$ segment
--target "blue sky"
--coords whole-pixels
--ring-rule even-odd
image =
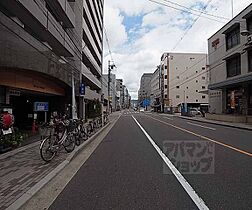
[[[162,53],[171,51],[179,40],[179,43],[173,52],[188,52],[207,53],[208,49],[207,39],[225,24],[228,20],[214,21],[202,16],[191,26],[197,16],[185,12],[179,11],[166,7],[158,5],[147,0],[133,0],[129,1],[115,0],[105,0],[105,25],[107,32],[113,57],[117,66],[116,74],[117,78],[122,78],[129,90],[133,98],[137,98],[137,91],[139,87],[141,75],[144,73],[153,72],[159,63]],[[227,18],[231,18],[231,0],[211,0],[205,12],[219,16],[223,16]],[[192,9],[202,10],[206,5],[209,0],[170,0]],[[235,15],[251,3],[251,0],[233,0],[234,4],[234,13]],[[104,43],[104,73],[108,70],[106,65],[110,57],[106,43]],[[190,29],[182,40],[180,41],[188,27]],[[171,6],[178,7],[172,4],[166,3]],[[160,2],[165,0],[155,0]]]

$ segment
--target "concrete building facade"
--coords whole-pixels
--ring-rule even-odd
[[[151,96],[151,85],[152,73],[144,73],[141,78],[140,84],[140,88],[138,92],[138,97],[139,105],[142,106],[145,99],[150,100]]]
[[[212,36],[208,40],[208,47],[210,71],[209,97],[210,97],[209,101],[210,105],[209,112],[213,114],[235,115],[239,115],[243,116],[252,115],[252,4],[251,4],[246,8]]]
[[[171,109],[176,112],[179,111],[182,103],[187,103],[191,107],[200,107],[201,104],[208,104],[208,95],[202,92],[207,92],[207,89],[209,80],[209,76],[207,68],[207,54],[187,53],[164,53],[161,58],[160,68],[161,70],[163,91],[161,86],[161,90],[163,93],[164,107],[165,111],[170,111]]]
[[[123,105],[123,101],[124,101],[123,97],[124,95],[123,90],[124,92],[123,87],[123,80],[121,79],[116,79],[116,84],[117,100],[117,110],[118,110],[122,109]]]
[[[1,47],[0,56],[0,104],[12,106],[17,122],[26,120],[29,125],[33,119],[28,118],[33,112],[33,103],[37,101],[41,101],[49,103],[49,112],[56,110],[61,111],[64,109],[64,105],[71,102],[72,76],[75,81],[75,93],[78,104],[79,115],[82,116],[85,109],[88,113],[88,101],[94,99],[99,100],[101,92],[102,58],[103,8],[103,0],[94,1],[72,0],[34,0],[30,1],[24,0],[4,0],[0,2],[0,43]],[[79,97],[79,88],[81,83],[85,83],[86,89],[84,98],[86,102],[86,110],[83,105],[83,99]],[[38,112],[38,120],[43,120],[43,115]],[[26,110],[21,110],[21,107],[26,107]]]
[[[105,104],[106,108],[108,104],[108,100],[110,100],[110,104],[112,111],[115,111],[116,109],[117,99],[116,82],[116,75],[114,74],[110,74],[110,92],[108,92],[108,76],[106,73],[102,78],[102,92],[104,96],[105,102]],[[110,99],[108,96],[109,93]]]
[[[158,66],[155,71],[152,75],[150,84],[151,88],[150,103],[151,105],[156,111],[159,110],[161,111],[161,76],[160,67]]]

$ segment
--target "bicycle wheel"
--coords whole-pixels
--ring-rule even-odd
[[[46,137],[42,142],[40,146],[40,153],[41,157],[45,162],[49,162],[55,157],[57,150],[58,146],[59,147],[57,143],[56,139],[52,139],[57,137],[50,136],[48,137]]]
[[[88,137],[87,131],[86,131],[84,126],[81,126],[80,133],[79,134],[79,138],[85,141],[89,138]]]
[[[73,134],[68,134],[63,144],[64,147],[67,152],[69,153],[73,151],[75,147],[75,139]]]
[[[73,136],[74,134],[73,138],[74,137],[75,144],[78,146],[79,146],[81,142],[80,133],[79,129],[77,128],[75,128],[74,132]]]
[[[88,136],[91,136],[93,132],[92,125],[90,124],[88,124],[87,127],[86,126]]]

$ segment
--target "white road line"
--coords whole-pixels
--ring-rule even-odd
[[[143,132],[148,139],[152,145],[156,150],[161,157],[165,163],[170,169],[174,175],[180,183],[187,193],[191,198],[198,208],[198,209],[203,210],[209,210],[204,201],[198,196],[196,192],[182,175],[167,157],[162,151],[156,144],[152,138],[150,136],[135,118],[133,115],[132,117]]]
[[[166,117],[162,117],[169,120],[173,120],[173,118]]]
[[[203,128],[209,129],[212,130],[217,130],[214,128],[205,126],[193,123],[187,122],[188,124],[196,126]]]

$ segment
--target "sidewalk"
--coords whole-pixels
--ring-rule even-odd
[[[71,153],[67,153],[62,149],[54,159],[50,163],[46,163],[41,159],[39,151],[39,146],[40,142],[36,142],[31,144],[1,155],[0,156],[0,210],[5,209],[13,203],[19,198],[26,193],[33,187],[37,184],[52,172],[66,160],[70,157],[68,156],[74,157],[75,153],[82,149],[82,145],[80,146]],[[109,117],[110,122],[114,122],[118,117],[121,114],[117,112],[116,113],[112,113]],[[94,138],[97,136],[95,135],[92,137]],[[99,135],[98,131],[97,135]],[[90,142],[92,138],[91,136]]]
[[[179,117],[177,118],[185,119],[193,121],[202,122],[218,125],[230,127],[241,129],[248,130],[252,130],[252,124],[240,123],[232,123],[220,121],[210,120],[206,119],[202,117],[192,117],[182,116],[177,114],[173,115],[169,114],[162,114],[160,115],[168,116]]]

